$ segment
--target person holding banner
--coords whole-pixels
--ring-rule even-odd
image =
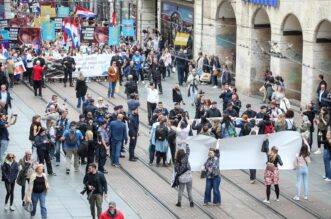
[[[108,80],[109,84],[108,89],[108,98],[115,98],[114,95],[117,81],[119,80],[119,72],[118,68],[116,64],[116,61],[112,61],[112,65],[108,68]]]

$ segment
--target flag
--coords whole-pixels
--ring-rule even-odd
[[[35,6],[35,8],[37,16],[40,16],[41,10],[39,2],[37,2]]]
[[[71,23],[69,18],[64,18],[63,21],[62,29],[63,35],[63,42],[65,46],[66,44],[69,38],[70,40],[71,36]]]
[[[71,40],[73,49],[74,48],[76,48],[80,46],[80,39],[79,22],[78,25],[75,18],[64,18],[63,21],[63,27],[62,25],[63,31],[63,40],[64,46],[70,40]]]
[[[76,15],[81,18],[96,18],[97,16],[97,14],[92,11],[89,10],[81,7],[79,6],[77,6],[76,9]]]
[[[113,11],[111,20],[112,26],[114,26],[116,25],[116,13],[114,12]]]
[[[73,48],[76,48],[80,46],[80,38],[79,23],[77,26],[77,23],[75,19],[74,18],[73,24],[72,22],[71,28]]]

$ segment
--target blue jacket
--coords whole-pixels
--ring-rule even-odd
[[[139,116],[136,114],[130,114],[129,117],[128,127],[129,131],[129,136],[136,137],[138,135],[139,125]]]
[[[7,160],[6,160],[2,166],[2,181],[13,183],[11,182],[15,182],[16,179],[18,174],[18,165],[16,161],[12,161],[14,162],[10,165]]]
[[[121,141],[125,140],[126,143],[128,138],[127,136],[127,132],[125,123],[121,122],[123,121],[115,120],[110,123],[110,132],[111,136],[110,136],[112,141]]]
[[[81,132],[81,131],[76,129],[77,144],[75,145],[68,145],[65,139],[64,142],[64,146],[67,148],[78,148],[80,145],[82,138],[83,140],[83,136]],[[69,130],[65,130],[63,134],[63,136],[64,138],[69,137],[69,133],[70,129]]]

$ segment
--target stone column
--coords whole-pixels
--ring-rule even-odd
[[[155,27],[156,23],[155,24],[156,17],[156,13],[155,13],[157,9],[155,7],[155,0],[138,0],[137,3],[137,38],[141,43],[143,34],[142,35],[142,30],[147,29],[149,29],[150,33]]]

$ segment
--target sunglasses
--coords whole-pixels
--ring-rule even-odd
[[[10,159],[14,159],[14,157],[7,157]]]

